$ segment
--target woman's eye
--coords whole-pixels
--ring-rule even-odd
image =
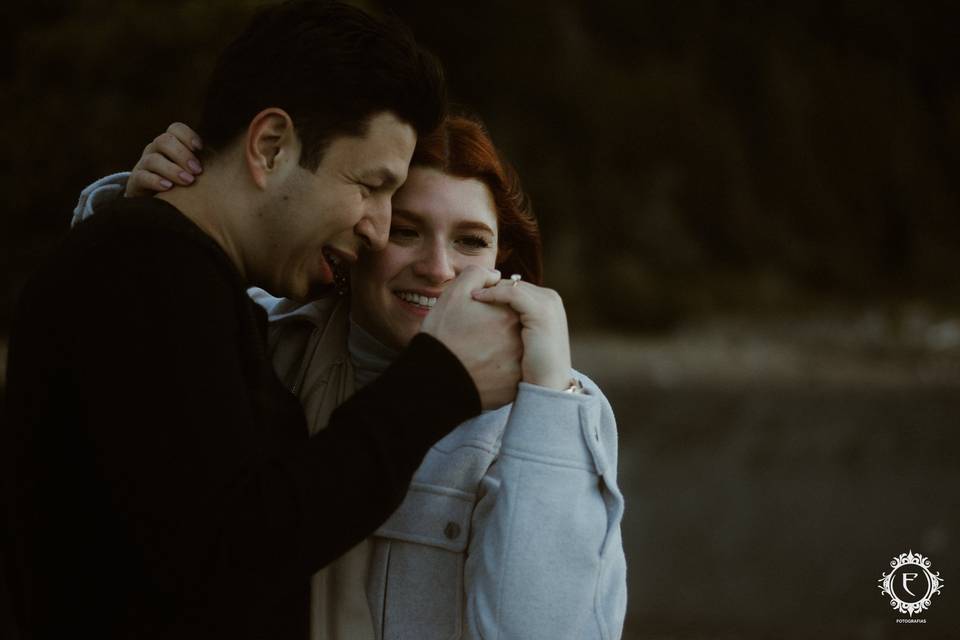
[[[471,249],[482,249],[487,248],[491,245],[486,238],[478,235],[473,235],[460,238],[459,243]]]

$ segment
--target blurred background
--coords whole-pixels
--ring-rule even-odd
[[[629,567],[630,601],[625,639],[960,637],[960,608],[953,594],[960,576],[960,283],[960,77],[957,73],[960,3],[883,0],[678,2],[626,0],[369,2],[359,6],[396,12],[445,63],[455,100],[483,116],[500,148],[516,165],[538,211],[545,237],[547,281],[564,295],[572,325],[574,364],[601,384],[614,406],[621,434],[620,479],[627,501],[624,535]],[[79,189],[99,176],[132,167],[144,146],[173,120],[194,121],[216,55],[262,2],[232,0],[145,2],[37,0],[0,9],[0,202],[0,364],[17,293],[33,269],[65,234]],[[895,555],[912,550],[929,556],[945,583],[920,625],[902,625],[877,585]]]

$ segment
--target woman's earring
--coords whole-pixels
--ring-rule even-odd
[[[340,296],[346,295],[350,290],[350,282],[348,269],[345,265],[339,264],[334,268],[334,275],[333,282],[336,293]]]

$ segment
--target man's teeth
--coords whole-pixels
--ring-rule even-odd
[[[402,292],[396,292],[396,295],[403,300],[411,303],[426,307],[431,308],[437,303],[437,297],[430,297],[430,298],[414,293],[400,291]]]

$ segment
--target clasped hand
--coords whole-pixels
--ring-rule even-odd
[[[562,299],[555,290],[520,281],[501,280],[493,286],[478,289],[472,292],[473,299],[487,303],[505,305],[517,314],[521,328],[523,354],[521,362],[522,381],[556,390],[566,389],[571,381],[571,361],[567,321]]]
[[[441,340],[463,363],[472,376],[480,394],[484,408],[494,408],[513,400],[519,380],[556,390],[566,389],[570,381],[570,352],[566,318],[561,298],[555,291],[528,283],[501,279],[498,272],[471,266],[466,268],[444,292],[423,323],[421,330]]]

